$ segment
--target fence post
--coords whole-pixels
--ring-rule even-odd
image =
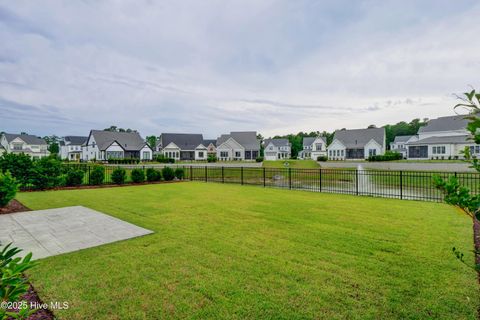
[[[88,170],[88,179],[87,184],[90,185],[90,174],[91,172],[90,165],[87,166]]]
[[[225,183],[224,174],[224,166],[222,166],[222,171],[221,169],[222,173],[222,183]]]
[[[265,188],[266,184],[266,171],[264,166],[263,168],[263,185]]]
[[[208,174],[207,170],[208,170],[206,165],[205,167],[205,182],[208,182]]]
[[[244,183],[243,171],[243,167],[241,167],[241,185],[245,184]]]
[[[322,170],[320,167],[319,172],[319,186],[320,190],[318,191],[322,192]]]
[[[400,199],[403,199],[403,171],[400,171]]]
[[[359,195],[359,171],[360,170],[356,169],[356,195]]]
[[[289,180],[289,189],[293,188],[292,187],[291,173],[291,169],[289,166],[288,170]]]
[[[193,169],[191,165],[190,168],[190,180],[193,181]]]

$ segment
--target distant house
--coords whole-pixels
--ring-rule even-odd
[[[303,137],[303,150],[300,151],[298,155],[298,158],[303,159],[311,159],[311,152],[313,147],[313,143],[315,140],[315,138],[313,137]]]
[[[212,153],[215,152],[213,140],[204,140],[202,134],[172,133],[162,133],[159,138],[156,148],[157,153],[163,154],[167,157],[179,160],[183,160],[187,161],[192,160],[206,160],[209,150],[209,146]],[[213,144],[213,151],[212,150],[212,146]]]
[[[328,158],[332,160],[355,160],[366,159],[370,156],[377,155],[381,155],[385,153],[385,128],[369,128],[367,129],[339,130],[335,131],[333,141],[327,148],[328,152]]]
[[[80,161],[82,158],[82,148],[87,141],[88,137],[84,136],[66,136],[59,142],[60,150],[60,157],[63,159],[67,159],[70,161]]]
[[[91,130],[86,142],[82,149],[82,157],[84,161],[99,160],[104,161],[110,159],[123,159],[134,158],[142,160],[152,160],[153,155],[153,151],[138,132],[117,132],[98,130]]]
[[[475,144],[466,128],[469,121],[464,115],[455,115],[430,120],[427,124],[419,129],[417,135],[414,136],[405,144],[408,150],[407,155],[408,159],[436,159],[463,158],[463,152],[467,146],[474,156],[480,156],[480,146]]]
[[[216,157],[217,149],[216,151],[216,146],[217,140],[215,139],[208,139],[203,141],[203,145],[207,147],[207,155],[215,155]]]
[[[394,141],[390,143],[390,150],[393,152],[397,152],[401,154],[402,154],[402,158],[407,158],[407,148],[406,143],[410,141],[414,136],[412,135],[406,135],[402,136],[395,136]]]
[[[23,134],[14,134],[4,133],[0,138],[0,144],[3,148],[4,152],[11,153],[23,153],[29,155],[33,158],[36,159],[44,157],[49,156],[48,146],[47,142],[43,139],[33,135]]]
[[[252,131],[246,132],[232,132],[229,134],[225,134],[221,136],[217,139],[217,158],[222,161],[239,160],[255,160],[260,154],[260,141],[257,139],[256,132]]]
[[[288,159],[291,157],[291,145],[288,139],[267,139],[264,143],[265,148],[264,151],[264,156],[265,160],[269,160]]]

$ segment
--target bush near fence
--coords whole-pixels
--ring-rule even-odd
[[[403,157],[401,153],[388,151],[383,155],[378,155],[370,156],[368,157],[368,161],[374,162],[375,161],[388,161],[401,160]]]

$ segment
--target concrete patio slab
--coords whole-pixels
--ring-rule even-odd
[[[79,250],[153,233],[152,231],[137,226],[94,210],[80,206],[62,208],[22,212],[0,215],[0,242],[3,246],[11,242],[16,246],[24,250],[22,253],[32,252],[34,260],[46,257]]]

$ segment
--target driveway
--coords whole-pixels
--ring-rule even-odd
[[[0,215],[0,242],[3,246],[11,242],[16,246],[24,250],[23,254],[33,252],[33,259],[37,259],[88,248],[149,234],[153,232],[94,210],[80,206],[54,209],[31,211]]]
[[[416,171],[428,171],[451,172],[475,172],[475,170],[470,168],[468,163],[452,162],[453,163],[443,162],[434,163],[436,162],[378,162],[356,161],[328,161],[326,162],[319,162],[322,168],[357,168],[360,164],[365,169],[393,170]]]

